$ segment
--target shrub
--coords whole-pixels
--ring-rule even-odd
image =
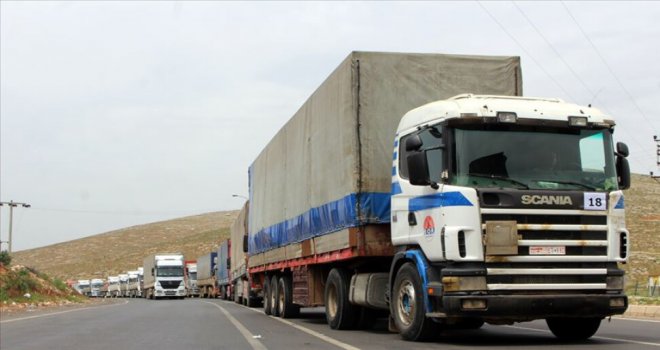
[[[67,286],[65,282],[58,278],[54,278],[53,280],[53,284],[58,290],[63,291],[63,292],[67,290]]]
[[[0,263],[1,263],[5,266],[9,267],[12,259],[8,252],[9,251],[3,251],[1,252],[0,253]]]

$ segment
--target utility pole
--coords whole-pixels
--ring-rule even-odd
[[[0,202],[0,206],[2,206],[6,204],[9,206],[9,221],[8,252],[10,255],[12,252],[12,239],[13,219],[13,208],[18,206],[22,206],[24,208],[29,208],[32,206],[29,204],[25,203],[15,202],[12,200],[9,202]]]
[[[656,165],[660,170],[660,138],[656,135],[653,136],[655,143],[656,141]],[[652,171],[650,174],[652,178],[656,180],[656,181],[660,181],[660,175],[654,175]]]

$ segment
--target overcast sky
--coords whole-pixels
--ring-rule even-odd
[[[378,51],[521,56],[525,96],[557,97],[580,104],[592,104],[617,118],[616,140],[628,143],[633,173],[657,172],[654,136],[660,129],[660,112],[655,108],[660,100],[660,2],[404,2],[240,2],[136,2],[102,1],[71,2],[1,1],[0,51],[0,200],[27,202],[33,207],[14,211],[14,251],[37,247],[143,223],[201,213],[239,208],[244,200],[231,194],[247,195],[247,168],[267,143],[315,89],[351,51]],[[7,241],[9,209],[1,208],[0,237]]]

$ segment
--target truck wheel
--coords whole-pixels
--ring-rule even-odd
[[[574,341],[586,340],[595,334],[599,327],[601,322],[601,318],[550,318],[545,320],[549,328],[556,337],[563,340]]]
[[[397,273],[394,284],[392,294],[392,303],[391,308],[395,324],[404,340],[419,341],[428,339],[436,326],[433,320],[425,317],[425,302],[421,279],[414,264],[410,263],[405,263]]]
[[[280,317],[285,318],[291,318],[298,317],[300,313],[300,306],[293,303],[293,290],[292,281],[290,276],[284,275],[279,279],[278,288],[278,308],[280,313]]]
[[[271,296],[270,300],[271,310],[271,314],[274,316],[279,316],[280,312],[278,302],[279,298],[278,285],[279,278],[275,275],[271,278],[270,284]]]
[[[271,315],[272,313],[271,298],[271,294],[269,278],[265,277],[263,288],[264,298],[264,313],[267,315]]]
[[[350,303],[348,298],[350,282],[350,275],[343,269],[335,268],[330,271],[328,276],[324,295],[326,319],[329,325],[333,329],[353,329],[359,316],[359,307]]]

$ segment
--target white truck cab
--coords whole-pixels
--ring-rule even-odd
[[[183,299],[186,295],[186,290],[184,280],[184,257],[180,254],[158,254],[149,256],[144,259],[144,288],[143,292],[145,297],[150,299],[166,297],[173,297]]]
[[[596,109],[567,103],[560,100],[503,96],[484,96],[467,94],[424,105],[405,114],[399,124],[393,150],[391,211],[391,237],[397,252],[391,266],[389,300],[393,322],[405,339],[418,340],[437,323],[451,324],[463,322],[505,324],[545,318],[553,333],[561,338],[583,339],[595,334],[602,318],[624,312],[627,307],[622,271],[617,264],[626,262],[629,254],[629,233],[625,226],[623,189],[629,188],[630,176],[627,145],[613,142],[614,120]]]
[[[104,280],[102,279],[92,279],[91,282],[90,291],[91,289],[90,296],[93,297],[101,297],[102,295],[101,296],[102,289],[104,285]]]

